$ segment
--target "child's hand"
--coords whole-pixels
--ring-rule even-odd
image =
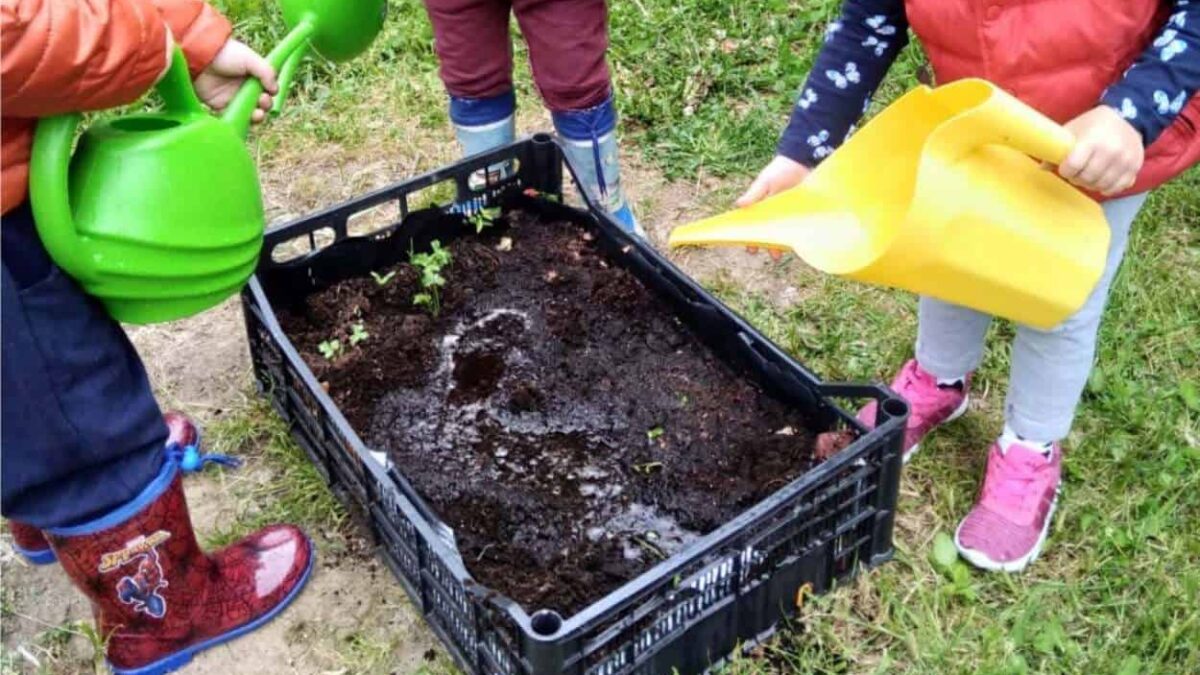
[[[789,158],[782,156],[776,156],[758,175],[743,195],[736,200],[736,205],[740,208],[744,208],[775,194],[782,192],[798,185],[807,177],[811,170],[807,167]],[[782,252],[771,248],[768,252],[773,260],[779,260],[782,256]],[[748,246],[747,250],[752,254],[757,253],[757,248]]]
[[[793,160],[783,156],[776,156],[758,175],[746,191],[736,201],[737,207],[746,207],[768,197],[791,188],[799,184],[807,177],[811,170],[807,167]]]
[[[252,49],[238,40],[229,39],[210,64],[195,80],[195,89],[201,100],[216,111],[222,110],[232,99],[247,77],[255,77],[262,83],[265,91],[260,97],[252,118],[255,122],[261,121],[272,106],[272,95],[277,92],[276,72],[266,60]]]
[[[1058,172],[1062,177],[1083,188],[1107,196],[1123,192],[1133,185],[1144,161],[1144,145],[1140,133],[1113,109],[1105,105],[1101,105],[1067,123],[1066,128],[1073,133],[1078,141],[1068,157],[1059,167]]]

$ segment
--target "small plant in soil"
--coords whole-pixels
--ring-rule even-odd
[[[450,251],[442,247],[439,241],[434,240],[431,245],[431,251],[427,253],[416,253],[410,252],[410,263],[421,272],[420,283],[423,291],[414,295],[413,299],[414,305],[427,307],[432,316],[436,317],[440,313],[441,307],[440,288],[445,285],[445,279],[441,273],[444,268],[449,265],[452,259]]]
[[[329,361],[332,361],[342,354],[343,349],[340,340],[335,339],[331,339],[322,342],[318,345],[318,349],[324,358]]]
[[[486,208],[468,218],[468,220],[475,228],[476,233],[479,234],[485,229],[492,226],[500,215],[501,209],[497,208]]]
[[[634,471],[643,475],[650,475],[663,469],[663,463],[659,461],[644,462],[646,463],[635,464],[633,467]]]
[[[366,331],[363,323],[360,322],[353,325],[349,339],[350,346],[353,347],[365,341],[369,338],[369,333]]]
[[[375,282],[377,286],[382,287],[387,285],[396,275],[396,271],[394,270],[382,275],[374,271],[370,272],[371,276]]]

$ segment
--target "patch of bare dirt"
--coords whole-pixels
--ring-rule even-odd
[[[701,177],[693,181],[668,181],[658,172],[636,161],[626,161],[622,180],[650,241],[658,250],[666,252],[669,258],[692,277],[705,284],[726,284],[754,291],[783,306],[799,300],[806,278],[815,273],[793,256],[787,255],[777,262],[763,252],[753,256],[741,248],[693,248],[670,250],[667,245],[669,233],[674,228],[732,208],[736,190],[743,187],[741,181]]]

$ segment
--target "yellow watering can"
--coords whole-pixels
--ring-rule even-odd
[[[1068,131],[985,80],[962,80],[934,89],[922,87],[910,92],[879,114],[815,169],[802,185],[747,207],[673,230],[669,246],[715,245],[789,248],[818,270],[874,284],[901,288],[1040,328],[1051,328],[1079,309],[1097,283],[1105,265],[1110,233],[1100,205],[1036,162],[1062,163],[1075,142]]]

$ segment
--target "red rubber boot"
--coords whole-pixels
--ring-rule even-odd
[[[205,457],[200,452],[200,434],[198,428],[189,417],[179,412],[172,411],[164,414],[164,422],[167,426],[169,434],[166,447],[170,450],[179,453],[185,463],[196,464],[196,471],[203,466],[199,460]],[[57,559],[41,530],[29,525],[10,520],[8,524],[13,541],[14,550],[33,565],[52,565]]]
[[[175,459],[168,459],[157,478],[132,502],[95,521],[75,527],[46,530],[47,538],[72,581],[90,599],[99,629],[107,639],[107,659],[114,673],[129,675],[154,675],[170,672],[186,664],[198,652],[249,632],[273,618],[298,594],[309,577],[314,559],[311,542],[299,529],[289,525],[270,526],[222,550],[206,555],[196,541],[182,488],[182,473]]]
[[[30,525],[14,521],[8,521],[8,527],[12,537],[14,550],[28,562],[35,565],[46,565],[54,563],[56,559],[54,552],[51,548],[40,530]]]

